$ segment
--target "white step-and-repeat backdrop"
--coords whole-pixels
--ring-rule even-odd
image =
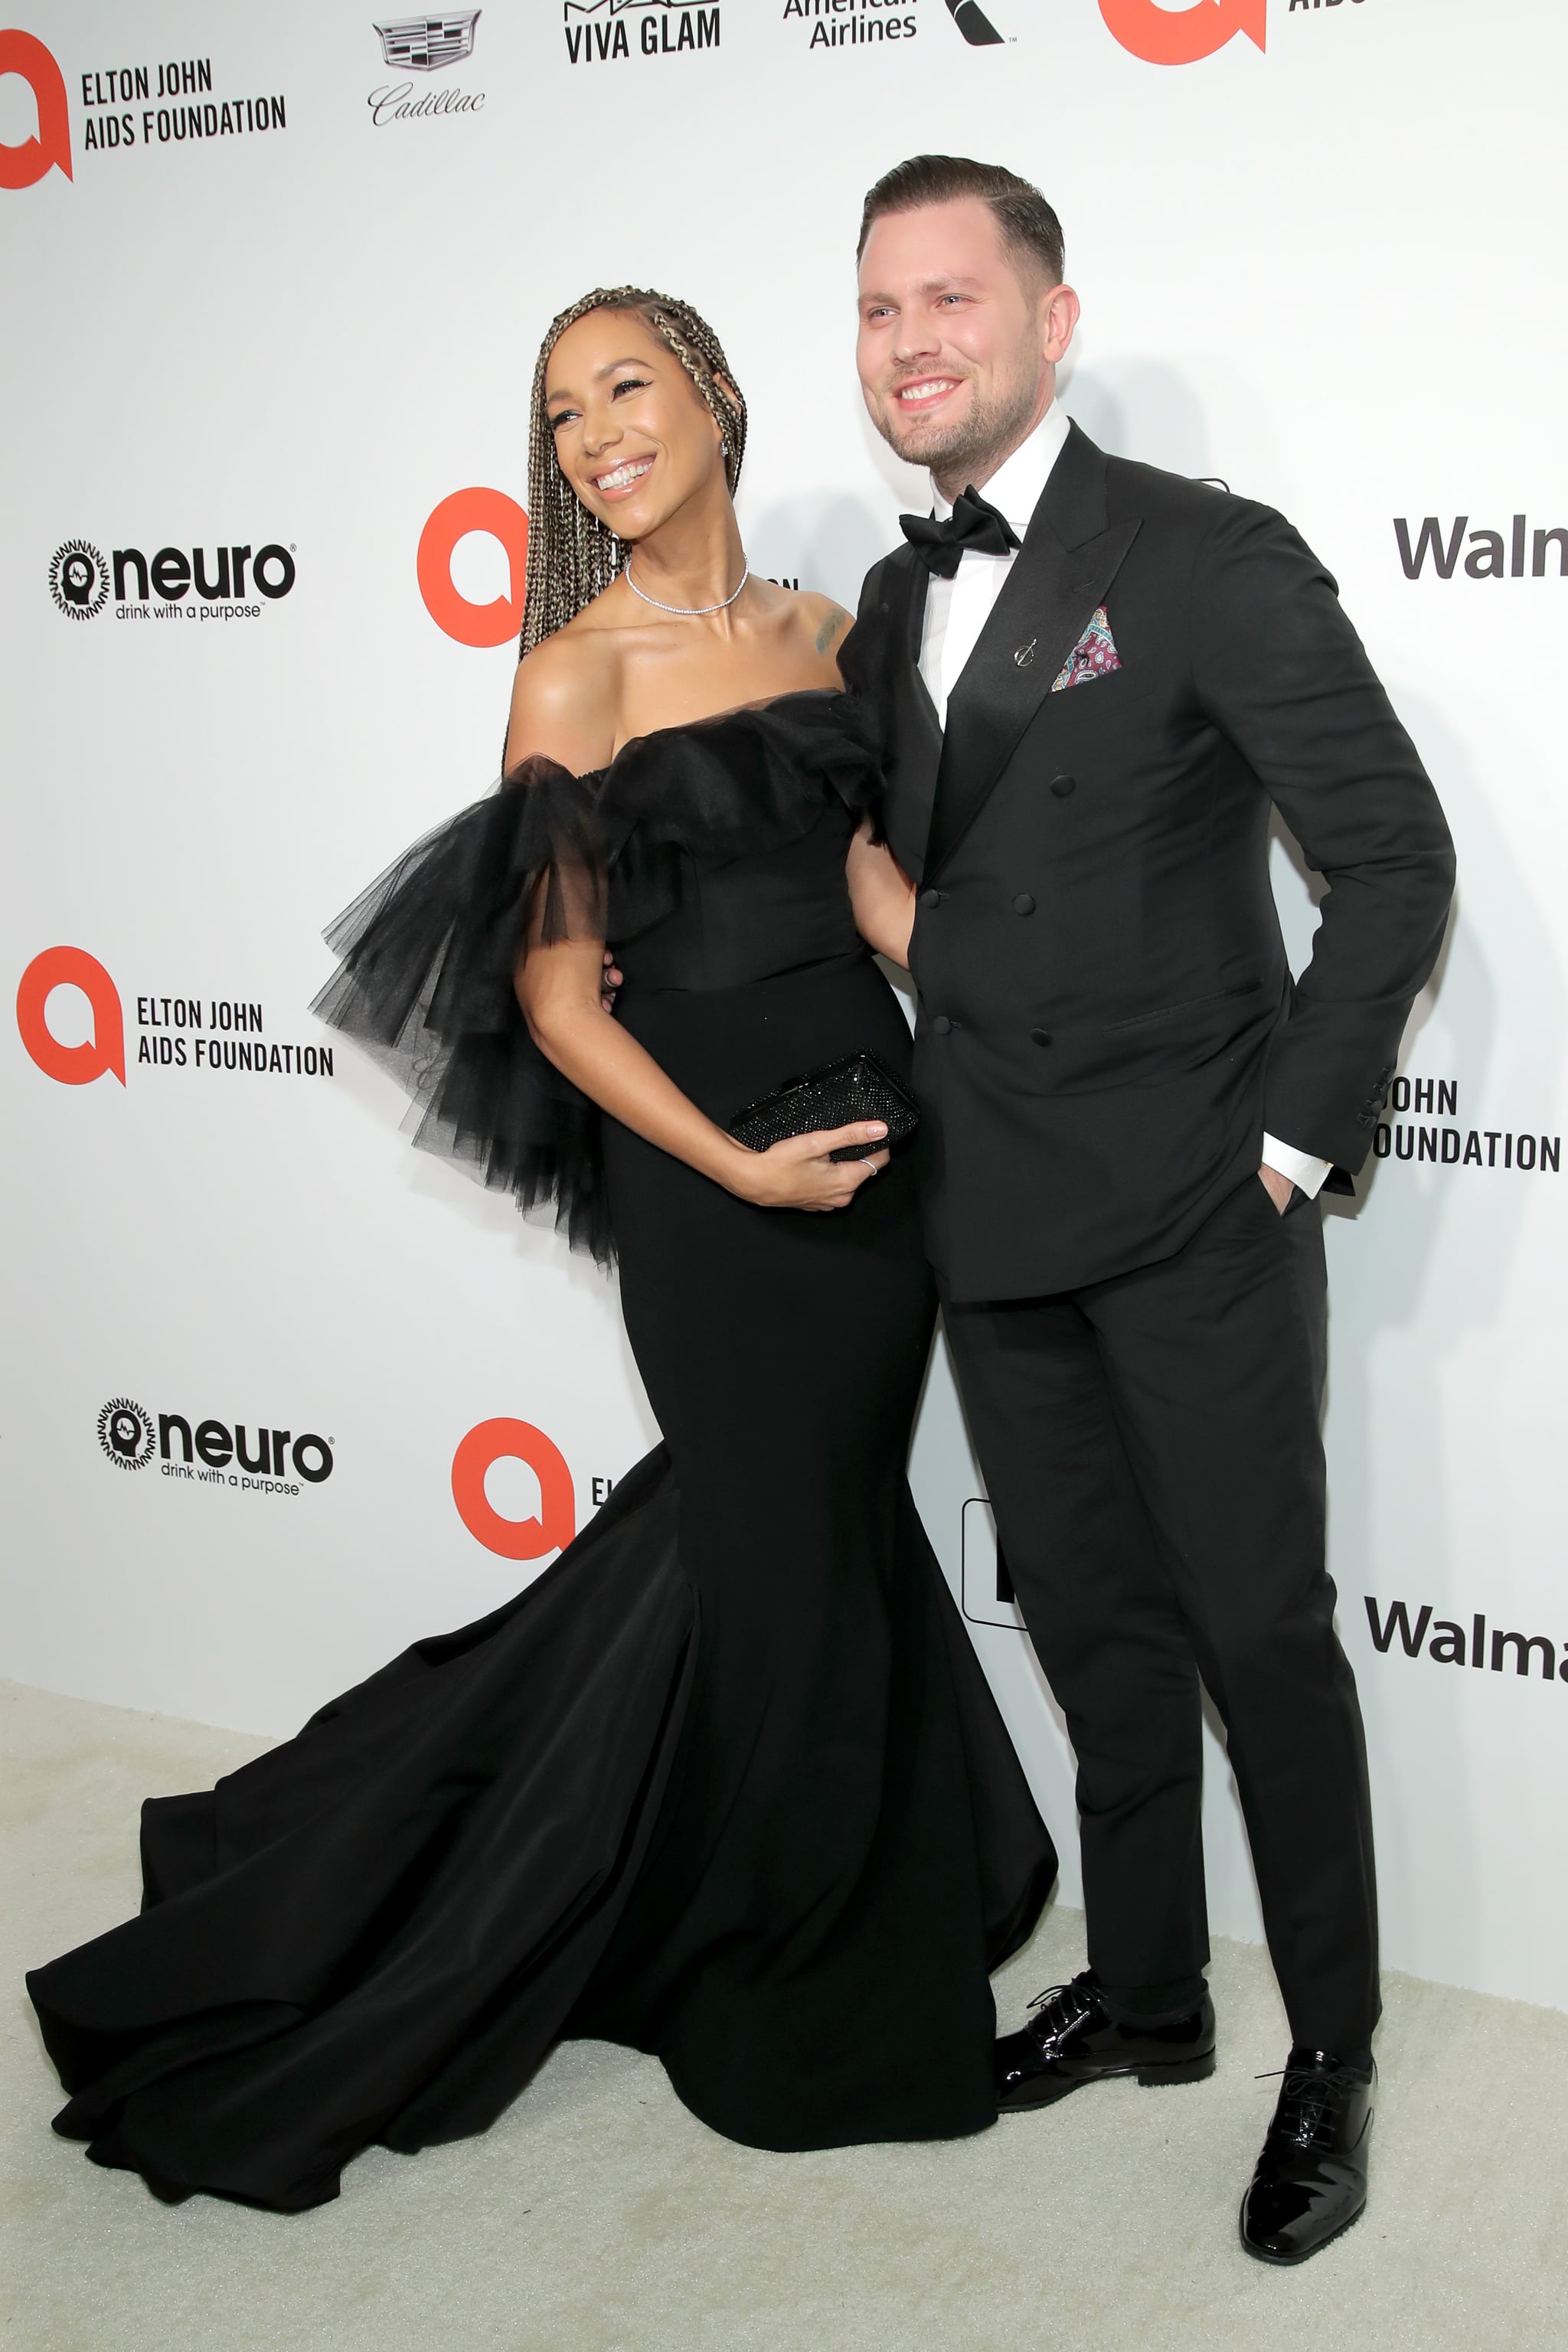
[[[1419,1005],[1355,1213],[1331,1208],[1332,1563],[1370,1727],[1388,1961],[1433,1978],[1568,2006],[1568,1919],[1559,1799],[1568,1751],[1568,1595],[1559,1564],[1564,1476],[1563,1036],[1568,920],[1558,721],[1568,515],[1562,431],[1564,13],[1547,0],[515,0],[413,17],[331,0],[216,8],[182,0],[18,0],[24,21],[0,33],[5,517],[0,559],[5,828],[4,1673],[60,1692],[279,1732],[415,1636],[483,1612],[541,1567],[655,1436],[605,1279],[400,1135],[401,1097],[305,1009],[329,967],[319,928],[393,853],[494,777],[522,592],[526,393],[542,326],[586,287],[633,279],[682,293],[714,320],[752,405],[742,522],[752,567],[847,600],[922,491],[870,435],[852,373],[852,259],[861,192],[892,161],[926,148],[1007,161],[1058,206],[1086,314],[1064,403],[1105,446],[1277,503],[1327,560],[1446,801],[1460,849],[1461,904],[1436,987]],[[997,1574],[989,1519],[939,1349],[914,1455],[920,1504],[1055,1828],[1072,1845],[1067,1749]],[[1209,1786],[1215,1926],[1256,1935],[1257,1907],[1219,1748]],[[1310,940],[1311,887],[1280,843],[1277,882],[1294,950]]]

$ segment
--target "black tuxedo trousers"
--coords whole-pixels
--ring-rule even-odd
[[[944,1318],[1008,1572],[1075,1749],[1090,1966],[1123,2018],[1175,2014],[1196,2005],[1208,1954],[1201,1825],[1201,1676],[1223,1720],[1247,1824],[1269,1946],[1295,2042],[1347,2055],[1364,2051],[1379,2011],[1373,1843],[1363,1735],[1352,1674],[1333,1630],[1334,1589],[1324,1567],[1324,1461],[1318,1423],[1325,1363],[1326,1290],[1321,1212],[1300,1196],[1282,1217],[1255,1174],[1247,1175],[1173,1256],[1072,1292],[996,1304],[943,1303]]]

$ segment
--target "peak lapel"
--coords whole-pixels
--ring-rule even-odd
[[[1141,526],[1136,519],[1110,527],[1107,519],[1104,456],[1075,424],[1050,476],[1021,548],[975,647],[949,699],[946,728],[924,865],[927,879],[950,856],[983,806],[1013,751],[1112,582]]]

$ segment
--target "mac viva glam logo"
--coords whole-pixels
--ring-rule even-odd
[[[568,60],[574,65],[603,64],[639,58],[671,58],[720,48],[721,38],[721,7],[700,0],[563,0],[563,33]]]

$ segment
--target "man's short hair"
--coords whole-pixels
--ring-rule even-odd
[[[881,216],[973,196],[986,204],[995,217],[1005,248],[1017,262],[1046,274],[1046,282],[1052,287],[1063,281],[1065,257],[1063,232],[1057,214],[1037,187],[1005,167],[959,157],[926,153],[905,161],[886,173],[867,194],[856,257],[860,261],[873,221]]]

